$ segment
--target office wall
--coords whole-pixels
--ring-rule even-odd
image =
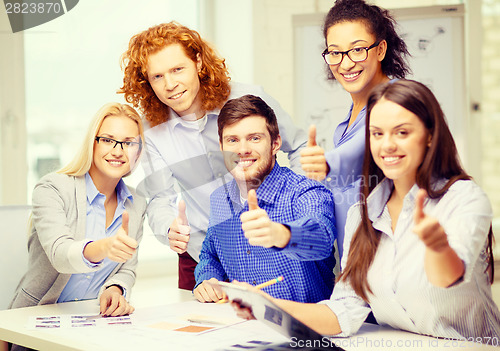
[[[492,202],[495,216],[500,216],[500,35],[500,0],[494,0],[492,1],[484,1],[483,6],[483,31],[484,31],[482,52],[476,54],[482,56],[482,74],[483,90],[482,113],[482,159],[483,187]]]
[[[24,50],[24,37],[22,33],[12,34],[7,14],[0,11],[0,112],[0,204],[24,204],[26,197],[26,180],[19,176],[26,174],[27,170],[26,152],[25,105],[24,93],[25,89],[24,74],[24,62],[23,58]]]

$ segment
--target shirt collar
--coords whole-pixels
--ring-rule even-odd
[[[116,188],[117,192],[117,198],[119,203],[123,203],[125,205],[126,200],[129,199],[133,204],[133,196],[128,188],[124,182],[122,178],[118,183]]]
[[[180,125],[180,126],[191,129],[196,129],[200,131],[204,130],[205,127],[209,119],[218,118],[218,111],[211,111],[206,113],[205,116],[198,120],[191,120],[185,117],[181,117],[174,111],[170,107],[169,118],[168,123],[170,123],[172,128],[175,128]],[[198,121],[198,123],[189,123],[193,121]]]
[[[88,172],[85,175],[86,190],[87,198],[87,199],[89,203],[93,203],[93,202],[98,195],[100,194],[93,182],[93,181]]]
[[[116,187],[117,198],[117,202],[125,205],[126,200],[129,199],[133,203],[133,197],[131,193],[128,188],[121,178]],[[85,175],[86,189],[88,202],[92,204],[98,195],[102,195],[98,190],[93,182],[91,177],[88,172]]]
[[[359,121],[363,121],[365,120],[366,110],[366,106],[367,108],[366,104],[360,111],[358,114],[358,115],[355,120],[349,128],[355,128],[353,127],[361,122]],[[351,103],[350,109],[346,117],[342,123],[348,122],[350,119],[352,115],[352,112],[354,105],[355,104]]]
[[[279,166],[277,160],[274,166],[270,173],[266,177],[263,182],[256,191],[258,201],[267,203],[271,204],[275,202],[275,199],[281,187],[280,184],[283,180],[281,176],[283,169]],[[240,203],[240,191],[235,180],[234,180],[228,185],[228,189],[227,189],[229,196],[233,203]]]
[[[372,222],[381,216],[386,205],[391,195],[393,188],[393,181],[387,178],[384,178],[381,183],[378,184],[370,194],[367,200],[368,214],[369,218]],[[405,196],[404,200],[403,207],[405,207],[410,203],[414,203],[416,195],[419,189],[418,185],[415,183],[410,190]]]
[[[265,202],[270,204],[274,203],[279,191],[281,188],[281,183],[285,180],[281,176],[283,172],[283,168],[279,166],[277,161],[275,161],[275,165],[271,171],[266,177],[263,182],[256,191],[258,199]]]
[[[360,121],[364,120],[366,115],[366,110],[367,106],[365,105],[359,113],[356,119],[350,127],[350,128],[354,128],[354,126],[360,123]],[[348,122],[351,117],[354,105],[355,104],[351,103],[350,109],[345,119],[340,123],[343,123]],[[394,83],[394,82],[399,80],[398,78],[397,78],[390,79],[389,83]]]

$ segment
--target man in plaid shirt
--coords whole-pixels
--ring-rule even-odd
[[[332,193],[320,183],[297,174],[285,167],[280,167],[276,161],[276,155],[282,143],[274,111],[260,98],[252,95],[247,95],[226,102],[218,117],[219,139],[226,166],[235,179],[218,189],[211,195],[210,222],[200,255],[200,261],[195,270],[196,283],[194,294],[199,301],[206,302],[219,301],[223,293],[211,283],[227,280],[245,281],[255,286],[279,276],[284,276],[283,282],[266,287],[265,291],[277,298],[314,303],[330,297],[334,283],[333,267],[335,262],[333,248],[336,234]]]

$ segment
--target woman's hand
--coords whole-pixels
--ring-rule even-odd
[[[321,181],[326,178],[329,171],[329,167],[326,161],[324,149],[316,144],[316,127],[312,124],[309,129],[309,136],[307,146],[301,150],[301,156],[300,161],[302,168],[306,173],[307,177],[314,180]]]
[[[435,252],[440,252],[449,248],[447,237],[444,229],[436,218],[426,215],[423,210],[424,204],[427,197],[426,190],[420,189],[416,195],[414,217],[415,226],[413,227],[413,231],[425,245],[429,249]]]
[[[128,236],[128,228],[129,216],[126,210],[122,215],[122,225],[115,235],[109,238],[106,247],[106,255],[110,260],[121,263],[125,262],[131,258],[136,251],[138,244],[136,240]]]
[[[463,262],[449,244],[447,235],[444,229],[436,218],[426,215],[423,210],[427,194],[425,190],[420,189],[416,195],[414,217],[415,227],[414,225],[413,230],[426,247],[424,262],[424,268],[429,282],[435,286],[440,287],[449,287],[459,280],[464,275],[465,267]]]
[[[232,302],[231,300],[231,305],[235,311],[238,317],[244,319],[249,320],[256,319],[252,312],[252,311],[251,307],[244,305],[241,301],[237,300],[233,300]]]
[[[122,225],[114,236],[98,240],[87,244],[84,250],[84,257],[91,262],[96,263],[101,261],[107,257],[111,260],[116,262],[123,263],[132,258],[137,249],[138,245],[136,240],[128,236],[128,230],[129,216],[127,211],[124,211],[122,215]]]
[[[231,300],[230,302],[236,313],[238,317],[249,320],[256,319],[253,314],[251,306],[246,305],[243,301],[239,300]],[[261,290],[256,288],[253,286],[245,282],[241,282],[234,280],[230,283],[241,286],[260,294],[267,298],[268,300],[272,301],[273,297]]]
[[[100,296],[100,311],[101,315],[106,316],[119,316],[131,314],[135,309],[130,305],[122,294],[122,290],[118,286],[112,285],[107,288]]]

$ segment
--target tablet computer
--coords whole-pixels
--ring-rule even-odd
[[[311,341],[315,340],[322,341],[329,338],[320,334],[292,316],[267,298],[257,292],[250,290],[245,287],[225,282],[217,282],[227,296],[229,300],[234,300],[239,302],[243,305],[251,307],[253,315],[258,320],[280,333],[290,338],[294,338],[297,340],[304,340]],[[342,350],[342,348],[331,345],[330,350]]]

